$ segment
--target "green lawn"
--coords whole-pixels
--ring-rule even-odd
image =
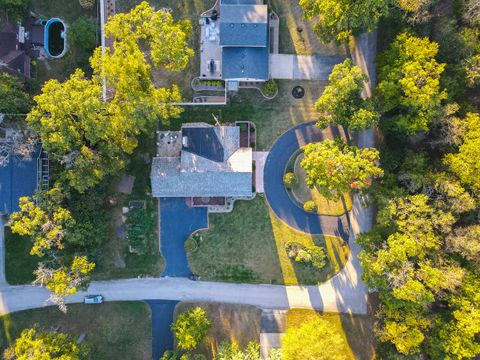
[[[235,203],[234,212],[227,214],[210,214],[210,229],[199,233],[202,239],[197,250],[188,257],[193,272],[200,275],[203,279],[242,282],[284,284],[288,285],[299,284],[315,284],[322,283],[340,270],[348,259],[349,249],[341,239],[331,236],[310,235],[297,231],[286,225],[271,212],[261,196],[257,196],[253,201],[239,201]],[[324,248],[327,255],[327,265],[320,270],[301,264],[294,264],[287,255],[284,244],[289,241],[298,242],[306,246],[318,245]]]
[[[174,320],[181,313],[198,306],[205,310],[207,316],[212,324],[207,337],[192,353],[200,353],[206,356],[207,359],[212,359],[217,350],[218,346],[223,342],[235,342],[242,348],[246,347],[250,341],[258,342],[260,334],[260,320],[262,311],[258,308],[254,306],[216,303],[186,303],[182,302],[176,305],[174,316]]]
[[[292,309],[287,312],[286,319],[287,328],[298,327],[304,322],[314,317],[320,317],[329,322],[334,329],[343,336],[347,345],[344,355],[347,360],[370,360],[375,358],[375,343],[373,327],[374,321],[373,316],[367,315],[329,313],[317,312],[313,310],[301,309]]]
[[[297,202],[299,206],[303,206],[306,201],[313,200],[317,206],[317,214],[338,216],[350,211],[352,206],[352,199],[350,194],[346,193],[343,198],[337,201],[333,200],[329,200],[319,193],[318,189],[310,189],[305,182],[306,176],[306,172],[300,164],[302,159],[304,158],[304,154],[300,153],[296,158],[294,165],[294,172],[296,179],[296,184],[291,189],[290,193],[293,198],[293,200]]]
[[[2,354],[5,348],[12,344],[19,335],[23,329],[37,325],[40,329],[49,330],[54,329],[78,337],[82,334],[86,335],[85,340],[93,345],[92,359],[120,359],[139,360],[151,358],[151,316],[149,306],[142,302],[113,302],[93,306],[81,304],[69,305],[67,315],[60,312],[57,307],[51,307],[17,312],[0,317],[0,354]]]
[[[30,252],[32,245],[30,238],[17,235],[11,233],[10,228],[6,227],[5,230],[5,248],[6,254],[5,269],[7,282],[12,285],[31,283],[34,279],[33,271],[37,268],[39,258],[35,256],[30,255]]]

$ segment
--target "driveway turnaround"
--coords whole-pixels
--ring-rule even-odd
[[[160,247],[167,266],[161,276],[168,277],[186,277],[191,273],[184,248],[184,241],[195,231],[201,229],[208,228],[208,214],[206,208],[195,208],[187,206],[186,202],[184,198],[160,198]]]
[[[301,124],[287,131],[276,140],[272,147],[265,163],[264,172],[264,190],[267,201],[274,212],[280,219],[290,226],[301,231],[312,234],[321,234],[338,236],[347,241],[349,237],[349,220],[348,215],[336,216],[331,216],[319,215],[306,212],[295,203],[292,200],[288,194],[283,182],[283,176],[289,160],[294,153],[299,149],[309,143],[322,141],[327,137],[323,131],[314,125],[314,122],[310,122]]]
[[[174,340],[174,336],[171,330],[171,326],[173,319],[173,315],[175,307],[178,301],[159,300],[146,300],[151,309],[152,319],[152,359],[156,360],[161,358],[164,352],[168,350],[173,350]]]

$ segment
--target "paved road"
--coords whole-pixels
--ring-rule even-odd
[[[168,350],[173,350],[174,340],[174,336],[171,330],[171,325],[173,321],[173,315],[175,307],[178,301],[159,300],[146,300],[151,309],[152,315],[152,359],[157,360]]]
[[[332,56],[310,55],[275,54],[270,54],[270,74],[271,78],[276,79],[305,80],[327,80],[334,66],[344,61],[345,57]]]
[[[314,122],[310,122],[301,124],[287,131],[276,140],[272,147],[265,163],[264,172],[264,189],[266,198],[270,206],[277,216],[286,223],[294,228],[307,233],[316,234],[325,234],[338,236],[347,241],[349,236],[349,220],[347,215],[337,217],[312,214],[306,212],[291,200],[283,183],[283,176],[289,160],[294,153],[300,148],[309,143],[321,141],[327,138],[327,132],[320,129],[314,125]]]
[[[194,231],[208,227],[208,216],[206,208],[191,208],[187,206],[184,198],[160,198],[160,243],[161,251],[166,262],[166,266],[162,276],[177,277],[186,277],[191,273],[184,247],[184,242]]]

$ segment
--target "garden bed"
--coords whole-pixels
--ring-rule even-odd
[[[306,172],[300,164],[304,157],[303,151],[300,150],[293,154],[287,165],[287,172],[294,174],[293,186],[287,188],[288,193],[293,201],[301,208],[306,209],[305,204],[313,205],[311,208],[305,211],[314,212],[323,215],[339,216],[351,210],[352,204],[352,199],[350,194],[345,194],[341,200],[330,200],[321,195],[317,189],[310,189],[305,182],[306,176]]]

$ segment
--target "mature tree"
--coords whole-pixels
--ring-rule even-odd
[[[436,301],[442,301],[456,290],[462,283],[466,271],[456,261],[442,256],[443,240],[450,231],[455,219],[451,214],[434,208],[429,204],[427,195],[413,195],[405,197],[393,198],[380,211],[373,231],[360,237],[359,242],[365,250],[359,256],[364,272],[363,278],[370,287],[378,290],[383,304],[378,314],[380,320],[377,331],[381,340],[392,343],[401,354],[411,354],[419,352],[427,333],[435,326],[434,316],[428,311]]]
[[[0,114],[10,113],[11,114],[24,114],[28,113],[32,102],[30,97],[24,90],[24,85],[18,78],[11,75],[3,71],[0,75]]]
[[[175,23],[170,13],[164,10],[155,11],[144,1],[129,13],[116,15],[111,18],[106,26],[106,35],[113,39],[113,51],[109,47],[104,55],[99,47],[91,59],[94,75],[92,79],[86,79],[82,71],[78,69],[64,84],[54,80],[47,81],[42,90],[42,94],[35,97],[36,105],[29,114],[27,120],[33,130],[39,133],[45,148],[53,159],[64,165],[66,171],[60,176],[80,193],[96,185],[105,177],[116,173],[124,167],[124,155],[132,152],[138,144],[137,136],[142,132],[153,132],[157,119],[166,119],[177,116],[182,110],[173,104],[181,100],[179,87],[158,88],[153,85],[153,70],[163,68],[170,71],[177,71],[185,67],[194,52],[188,48],[187,39],[191,31],[190,23],[183,21]],[[109,90],[109,101],[102,102],[102,81],[105,77]]]
[[[435,57],[438,52],[438,44],[430,42],[427,38],[419,38],[406,33],[400,33],[389,49],[379,58],[379,78],[378,91],[382,99],[387,118],[394,122],[390,127],[395,131],[408,134],[414,134],[419,131],[425,131],[429,129],[430,123],[434,117],[438,115],[441,109],[441,103],[447,96],[446,92],[440,89],[440,76],[444,70],[445,65],[437,63]]]
[[[5,10],[8,16],[14,20],[22,21],[30,7],[30,0],[0,0],[0,9]]]
[[[80,289],[86,289],[90,279],[89,275],[95,267],[94,263],[88,261],[87,257],[83,256],[75,256],[70,266],[64,266],[54,269],[45,267],[43,263],[40,263],[38,268],[35,272],[36,278],[35,282],[41,285],[45,285],[47,289],[51,290],[50,300],[54,303],[59,306],[60,310],[66,313],[65,297],[75,294]]]
[[[27,197],[21,197],[19,205],[20,211],[10,214],[10,225],[12,232],[24,236],[28,236],[32,238],[33,244],[30,254],[42,257],[48,252],[54,249],[62,250],[64,246],[62,242],[67,229],[75,224],[74,220],[72,219],[70,211],[60,206],[63,198],[59,188],[54,187],[44,194],[37,194],[34,199]]]
[[[447,250],[451,252],[458,253],[466,259],[470,261],[480,270],[480,225],[472,225],[455,229],[453,233],[449,234],[446,239]]]
[[[172,330],[174,333],[177,340],[177,344],[180,349],[189,350],[195,349],[206,337],[211,326],[211,323],[203,309],[199,307],[196,307],[192,309],[181,313],[172,325]]]
[[[305,158],[302,160],[301,165],[306,171],[307,176],[306,179],[307,185],[311,188],[316,187],[322,195],[330,199],[338,199],[345,193],[353,189],[363,189],[371,183],[372,178],[381,177],[383,172],[376,164],[379,159],[379,152],[375,149],[360,149],[354,146],[347,146],[343,141],[325,140],[321,142],[308,144],[304,149]]]
[[[282,347],[281,351],[283,360],[303,360],[307,359],[324,360],[337,360],[346,359],[345,354],[347,345],[342,337],[329,322],[318,317],[314,317],[297,327],[292,327],[288,328],[285,335],[282,339]]]
[[[468,23],[473,26],[477,26],[480,25],[480,1],[478,0],[463,0],[461,1],[462,5],[462,13],[464,20]]]
[[[381,17],[387,14],[388,10],[388,1],[382,0],[366,0],[362,1],[348,0],[300,0],[300,5],[303,9],[307,19],[315,21],[314,28],[322,41],[326,43],[335,40],[342,42],[348,42],[351,35],[356,35],[365,31],[372,31]]]
[[[72,337],[63,333],[52,331],[40,331],[36,328],[24,329],[20,336],[11,347],[6,350],[3,358],[6,360],[27,360],[25,359],[36,360],[59,359],[66,360],[80,360],[89,358],[89,350],[87,345],[78,345]]]
[[[444,163],[458,176],[462,183],[468,186],[476,193],[480,192],[480,115],[477,113],[468,113],[463,120],[465,126],[462,136],[463,143],[460,145],[458,153],[447,154],[444,159]]]
[[[336,125],[341,125],[353,131],[359,131],[373,126],[378,120],[379,115],[373,108],[372,104],[361,98],[361,94],[364,88],[365,82],[368,81],[368,77],[362,73],[361,69],[357,66],[353,65],[351,60],[347,59],[341,64],[336,65],[329,77],[330,84],[326,86],[321,96],[317,101],[315,106],[316,110],[320,115],[317,125],[322,128],[326,128],[331,121]]]

